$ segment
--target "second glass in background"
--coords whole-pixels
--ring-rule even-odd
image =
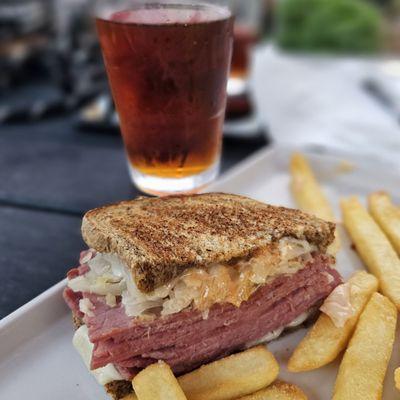
[[[262,33],[264,18],[264,13],[265,9],[264,0],[249,0],[245,1],[239,0],[221,0],[221,4],[226,5],[231,11],[235,18],[234,29],[234,42],[230,75],[228,83],[228,95],[238,95],[248,91],[247,83],[251,68],[252,58],[252,52],[255,45],[261,37]]]

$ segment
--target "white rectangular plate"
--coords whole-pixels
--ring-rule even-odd
[[[87,371],[72,345],[72,326],[70,314],[61,297],[64,282],[60,282],[12,314],[0,321],[0,398],[9,400],[20,399],[44,400],[55,397],[59,400],[104,400],[109,398]],[[288,188],[289,180],[288,171],[289,149],[262,150],[237,166],[212,186],[209,190],[242,194],[276,205],[294,206]],[[334,156],[308,154],[310,159],[321,183],[335,208],[339,217],[338,203],[339,197],[356,194],[363,198],[371,191],[383,189],[390,191],[396,201],[400,201],[400,193],[398,187],[398,176],[383,165],[369,166],[363,160],[351,159],[355,164],[354,172],[340,173],[340,159]],[[280,378],[300,385],[307,394],[310,400],[330,400],[338,365],[337,362],[313,372],[297,374],[288,373],[285,367],[288,359],[296,345],[305,333],[306,329],[300,329],[269,344],[269,348],[279,360],[281,367]],[[355,252],[350,249],[350,242],[342,230],[344,238],[337,263],[339,270],[346,279],[357,269],[363,268]],[[393,371],[400,364],[400,333],[398,329],[395,347],[385,383],[384,400],[398,399],[394,386]]]

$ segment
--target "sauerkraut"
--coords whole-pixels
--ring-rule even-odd
[[[207,310],[215,303],[229,303],[238,306],[249,298],[259,286],[264,284],[278,274],[291,274],[296,272],[304,266],[311,258],[311,253],[316,249],[307,242],[289,238],[285,238],[278,242],[258,251],[249,258],[240,260],[235,265],[221,264],[213,264],[203,268],[189,268],[174,280],[150,293],[143,293],[136,286],[130,271],[118,257],[112,254],[98,253],[92,258],[85,258],[90,269],[84,274],[69,280],[68,285],[72,290],[91,293],[106,296],[107,304],[114,307],[115,296],[120,296],[127,315],[132,317],[151,313],[156,311],[162,315],[174,314],[190,306],[203,312],[203,316],[207,317]]]
[[[94,310],[94,306],[89,299],[85,298],[79,300],[79,310],[83,313],[89,316],[93,316],[94,315],[93,310]]]

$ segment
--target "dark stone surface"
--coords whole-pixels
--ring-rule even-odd
[[[137,192],[130,183],[125,162],[120,136],[89,133],[85,134],[72,128],[72,121],[56,120],[42,124],[31,124],[30,129],[14,126],[8,126],[0,129],[0,201],[25,205],[39,205],[44,208],[67,211],[79,214],[90,208],[101,204],[135,196]]]
[[[107,203],[137,196],[139,192],[132,186],[127,172],[121,140],[118,135],[81,132],[74,128],[74,120],[70,118],[61,118],[43,122],[32,123],[25,125],[6,125],[0,127],[0,274],[2,278],[0,288],[0,319],[63,278],[68,268],[74,265],[84,244],[80,236],[80,217],[86,210]],[[229,139],[224,141],[224,150],[222,164],[223,172],[266,144],[264,139],[246,141]]]
[[[80,217],[60,215],[56,213],[27,210],[5,206],[0,208],[0,268],[1,274],[0,297],[0,319],[65,277],[65,273],[70,267],[75,266],[79,256],[79,252],[84,246],[80,233]]]
[[[47,209],[67,211],[71,213],[81,214],[87,210],[103,204],[137,196],[139,192],[132,185],[127,171],[124,153],[120,137],[116,135],[85,133],[73,129],[72,121],[56,120],[45,124],[32,124],[24,128],[14,126],[0,127],[0,203],[39,206]],[[232,140],[225,141],[222,165],[222,170],[226,170],[265,144],[263,140],[242,141]]]

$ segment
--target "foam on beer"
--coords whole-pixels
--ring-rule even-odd
[[[227,8],[219,7],[211,5],[206,5],[201,7],[181,8],[172,4],[168,4],[161,7],[153,7],[119,11],[112,14],[109,19],[116,22],[139,24],[159,25],[172,24],[191,24],[209,22],[227,18],[231,15]]]

